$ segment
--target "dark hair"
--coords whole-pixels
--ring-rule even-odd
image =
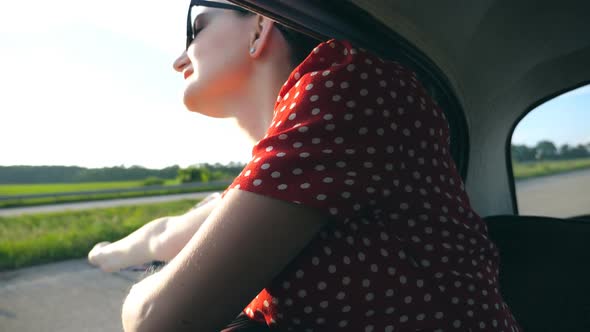
[[[312,51],[315,47],[321,43],[321,41],[317,39],[287,27],[277,22],[275,22],[278,29],[281,33],[289,46],[291,55],[291,64],[294,68],[298,66]],[[241,16],[246,16],[255,15],[255,13],[249,12],[237,12]]]

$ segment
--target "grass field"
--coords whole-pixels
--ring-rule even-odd
[[[142,185],[142,181],[101,182],[91,183],[57,184],[44,184],[0,185],[0,196],[4,196],[9,198],[0,200],[0,209],[4,208],[55,204],[114,199],[138,197],[153,196],[223,190],[229,185],[230,181],[219,183],[206,184],[201,187],[185,188],[176,187],[178,180],[167,180],[164,186],[171,186],[158,190]],[[109,189],[133,189],[133,191],[112,192],[104,193],[91,193],[92,190],[107,190]],[[23,198],[17,196],[31,194],[51,194],[51,196],[45,197]],[[89,191],[86,193],[76,194],[82,191]]]
[[[86,257],[88,252],[95,243],[102,241],[111,241],[119,239],[134,231],[145,223],[159,217],[182,214],[195,204],[196,200],[184,200],[172,202],[79,211],[28,215],[12,217],[0,217],[0,271],[38,264],[46,263],[69,259]]]
[[[543,176],[552,175],[582,169],[590,168],[590,158],[583,159],[568,160],[552,161],[545,161],[521,163],[513,162],[513,173],[516,180]]]
[[[125,181],[103,182],[71,183],[60,183],[38,184],[0,184],[0,196],[22,195],[39,194],[59,193],[83,191],[116,189],[123,189],[139,187],[143,187],[143,180],[136,181]],[[179,180],[175,179],[166,180],[165,185],[175,185],[179,184]]]

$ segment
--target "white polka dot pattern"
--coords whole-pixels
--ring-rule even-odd
[[[415,74],[395,62],[386,62],[347,42],[332,40],[319,45],[306,60],[295,69],[281,90],[276,102],[273,123],[266,135],[254,148],[252,159],[230,187],[272,197],[318,210],[331,220],[297,257],[244,309],[244,313],[282,331],[402,331],[424,330],[457,331],[477,330],[512,331],[520,329],[498,290],[498,255],[496,247],[488,238],[485,223],[472,210],[449,151],[448,125],[442,112],[418,81]]]

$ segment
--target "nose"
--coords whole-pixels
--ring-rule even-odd
[[[190,60],[187,55],[187,51],[183,51],[181,55],[174,61],[173,66],[174,70],[178,72],[183,72],[183,71],[187,65],[188,66],[190,64]]]

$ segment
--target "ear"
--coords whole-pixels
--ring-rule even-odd
[[[249,53],[252,58],[256,58],[260,57],[264,50],[270,45],[271,35],[275,22],[267,18],[260,15],[256,15],[255,23],[256,25],[249,44]]]

